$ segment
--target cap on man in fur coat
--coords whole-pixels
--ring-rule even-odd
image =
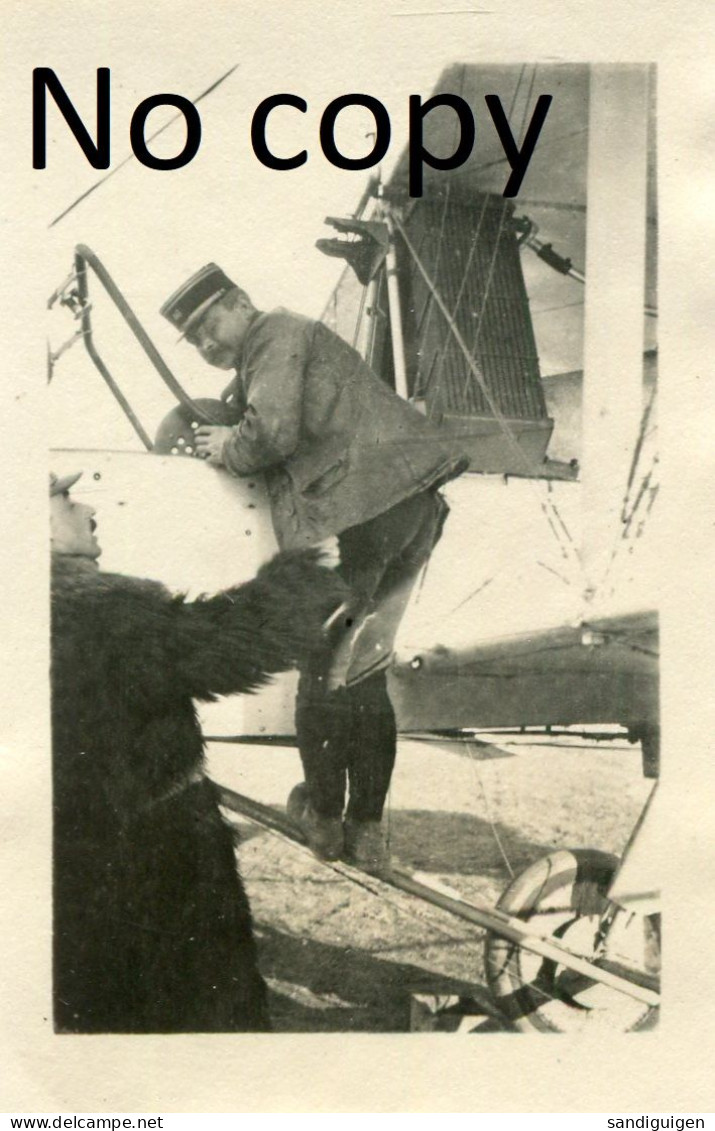
[[[211,700],[217,695],[253,691],[320,645],[323,624],[345,598],[344,586],[315,551],[283,553],[260,569],[254,581],[193,602],[172,595],[158,582],[100,572],[92,509],[69,496],[77,476],[51,480],[52,547],[52,705],[54,801],[54,1000],[56,1029],[68,1032],[187,1032],[267,1029],[266,991],[257,966],[248,902],[236,869],[232,833],[220,817],[215,787],[202,774],[203,742],[192,699]]]

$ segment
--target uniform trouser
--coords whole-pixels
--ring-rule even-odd
[[[387,689],[387,666],[399,623],[413,587],[440,534],[448,508],[441,496],[433,489],[410,498],[364,524],[350,528],[339,535],[341,573],[354,595],[346,633],[332,648],[301,671],[296,706],[297,739],[311,806],[320,816],[337,817],[343,814],[347,786],[350,790],[346,816],[356,820],[381,820],[396,755],[396,721]],[[335,688],[336,671],[344,685]]]

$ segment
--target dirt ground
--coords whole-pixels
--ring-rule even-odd
[[[415,995],[452,995],[471,998],[482,1029],[502,1028],[484,986],[483,933],[473,926],[367,876],[358,884],[314,859],[308,850],[232,814],[240,833],[239,865],[253,910],[261,967],[270,989],[272,1019],[276,1031],[345,1031],[404,1032],[415,1026]],[[467,898],[493,906],[512,876],[554,848],[594,847],[620,855],[653,784],[641,775],[640,749],[617,737],[597,742],[581,737],[481,735],[466,744],[401,739],[386,818],[392,855],[408,868],[449,884]],[[211,743],[207,768],[216,782],[282,810],[291,787],[302,778],[297,751],[292,748]]]

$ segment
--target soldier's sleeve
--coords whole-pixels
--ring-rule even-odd
[[[242,368],[246,393],[246,407],[242,419],[223,446],[223,461],[228,470],[239,477],[283,462],[293,453],[299,440],[305,377],[312,337],[312,323],[287,312],[275,311],[261,317],[250,335]]]

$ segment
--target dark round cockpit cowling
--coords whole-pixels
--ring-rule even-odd
[[[202,398],[193,400],[196,408],[201,410],[201,417],[188,407],[181,404],[172,409],[161,422],[157,431],[154,446],[154,451],[161,454],[195,456],[194,430],[204,423],[227,426],[232,426],[239,422],[240,414],[235,407],[217,399]]]

